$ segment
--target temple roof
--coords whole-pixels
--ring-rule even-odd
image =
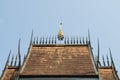
[[[96,71],[94,70],[96,70],[93,59],[91,53],[91,51],[89,45],[58,45],[32,45],[29,52],[27,57],[20,72],[21,75],[96,75]]]

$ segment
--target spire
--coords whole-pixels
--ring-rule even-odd
[[[20,48],[20,40],[22,39],[19,39],[18,48],[18,58],[19,60],[18,65],[20,68],[21,64],[21,59]]]
[[[10,51],[6,62],[6,66],[9,65],[9,61],[11,53],[11,49]]]
[[[63,40],[64,39],[64,35],[62,29],[62,23],[60,23],[60,29],[58,33],[58,40]]]
[[[100,50],[99,43],[99,39],[97,39],[98,45],[98,51],[97,62],[97,70],[99,66],[99,58]]]

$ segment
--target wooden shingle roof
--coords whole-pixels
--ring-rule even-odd
[[[18,67],[14,67],[8,66],[9,67],[5,67],[7,68],[5,69],[1,78],[1,80],[10,80],[13,74],[17,69],[18,71]]]
[[[119,79],[116,72],[114,71],[115,70],[111,68],[113,67],[100,67],[99,70],[99,75],[101,80],[119,80]]]
[[[93,58],[89,45],[32,45],[25,61],[20,72],[21,75],[97,75],[96,73],[96,69],[95,67]]]

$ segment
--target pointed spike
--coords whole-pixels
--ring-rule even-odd
[[[46,42],[45,42],[47,45],[47,36],[46,38]]]
[[[113,58],[112,55],[110,47],[109,50],[111,61],[111,66],[115,67],[114,64]]]
[[[86,44],[88,44],[88,40],[86,36]]]
[[[106,66],[105,63],[104,56],[102,56],[103,61],[103,65]]]
[[[57,39],[55,35],[55,45],[57,43]]]
[[[74,45],[76,43],[75,38],[74,36]]]
[[[32,30],[30,42],[30,46],[32,44],[33,40],[33,30]]]
[[[81,36],[80,38],[80,45],[81,43]]]
[[[35,38],[34,36],[34,40],[33,44],[35,44]]]
[[[18,48],[18,57],[19,61],[18,65],[20,68],[21,64],[21,59],[20,48],[20,43],[21,39],[19,39]]]
[[[71,45],[72,43],[72,35],[71,37]]]
[[[99,58],[100,50],[99,43],[99,39],[97,39],[98,45],[98,52],[97,63],[97,70],[99,66]]]
[[[38,38],[37,36],[36,44],[38,44]]]
[[[66,37],[65,35],[64,44],[66,44]]]
[[[17,56],[16,54],[15,63],[14,61],[14,66],[16,66],[17,62]]]
[[[14,53],[11,60],[11,65],[10,63],[11,67],[13,65],[14,55]]]
[[[11,49],[10,51],[6,62],[6,66],[9,65],[9,61],[11,53]]]
[[[51,42],[51,37],[49,35],[49,45]]]
[[[54,44],[54,39],[53,41],[54,37],[52,35],[52,44]]]
[[[67,44],[69,44],[69,37],[68,35]]]
[[[100,60],[99,62],[99,66],[102,66]]]
[[[88,36],[89,44],[91,44],[90,33],[89,28],[88,30]]]
[[[83,36],[83,45],[85,43],[84,38]]]
[[[109,67],[109,60],[108,55],[106,55],[107,59],[107,63]]]
[[[40,43],[41,45],[42,38],[40,37],[39,45]]]
[[[77,35],[77,39],[76,43],[78,44],[78,37]]]
[[[44,36],[43,39],[42,44],[44,44]]]

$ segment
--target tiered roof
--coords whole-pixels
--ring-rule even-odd
[[[12,79],[18,76],[20,77],[18,78],[25,76],[23,77],[28,77],[35,76],[33,77],[47,76],[69,76],[90,77],[95,77],[104,80],[118,80],[119,78],[116,71],[112,57],[111,52],[110,50],[110,56],[111,62],[107,60],[108,65],[105,65],[104,57],[103,60],[103,66],[99,60],[99,55],[100,57],[99,50],[99,42],[98,45],[98,54],[96,59],[94,59],[90,39],[90,35],[88,35],[88,38],[84,39],[85,38],[81,39],[81,37],[66,37],[62,35],[63,38],[61,39],[60,44],[58,39],[57,41],[57,36],[49,37],[41,37],[40,40],[38,38],[34,38],[34,41],[32,41],[33,37],[33,32],[32,32],[29,49],[27,55],[23,61],[23,64],[21,65],[20,46],[20,42],[19,40],[18,51],[18,60],[19,58],[18,64],[16,67],[11,65],[8,66],[10,67],[5,67],[5,69],[3,72],[2,76],[2,80],[10,80],[10,76]],[[9,79],[6,79],[6,76],[9,76]],[[9,59],[8,59],[6,63],[8,63]],[[16,64],[16,59],[14,63]],[[13,61],[10,62],[13,63]]]

